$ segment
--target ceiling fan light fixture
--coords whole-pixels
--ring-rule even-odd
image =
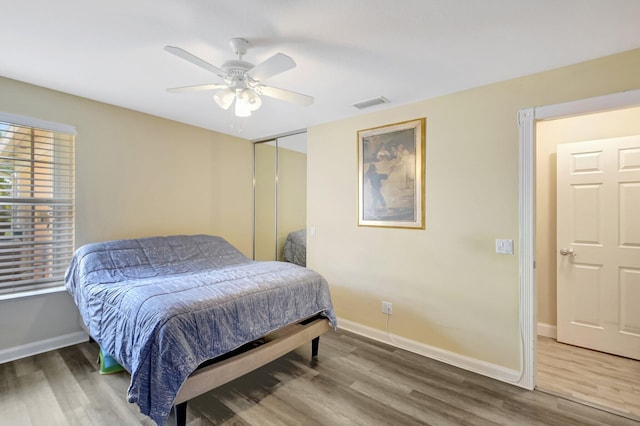
[[[227,87],[226,89],[216,92],[213,97],[215,101],[222,109],[227,110],[232,104],[235,97],[235,93],[233,89]]]
[[[255,111],[259,109],[262,104],[262,100],[254,90],[248,88],[243,90],[241,96],[244,101],[248,104],[251,111]]]
[[[236,96],[235,109],[235,115],[238,117],[247,117],[251,116],[252,109],[248,102],[241,96]]]
[[[179,47],[171,46],[165,46],[165,50],[172,54],[212,73],[221,78],[225,83],[214,83],[172,88],[166,89],[172,93],[184,93],[208,90],[215,90],[213,97],[216,103],[224,110],[228,110],[235,101],[234,111],[236,116],[247,117],[260,108],[262,104],[261,96],[265,96],[304,106],[311,105],[314,101],[313,97],[290,91],[266,85],[262,82],[272,77],[294,68],[296,64],[292,58],[281,53],[277,53],[256,65],[250,63],[243,60],[243,56],[247,53],[249,42],[242,38],[233,38],[230,43],[237,59],[226,61],[219,67],[208,62]]]

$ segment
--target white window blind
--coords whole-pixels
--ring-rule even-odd
[[[74,219],[74,131],[62,125],[0,114],[0,294],[27,291],[62,285],[64,274],[73,253]]]

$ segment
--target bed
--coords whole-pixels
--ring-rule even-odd
[[[164,425],[175,403],[177,424],[184,423],[186,403],[189,399],[236,377],[252,366],[258,367],[307,341],[313,341],[313,353],[317,354],[318,336],[329,328],[337,326],[326,279],[313,271],[287,262],[257,262],[249,259],[220,236],[195,235],[122,240],[84,245],[76,251],[65,276],[65,286],[74,299],[89,333],[105,352],[114,357],[131,375],[127,398],[159,425]],[[233,358],[196,370],[210,361],[257,341],[266,343],[239,355],[240,362],[233,365]]]
[[[284,260],[301,266],[306,266],[306,229],[302,229],[294,232],[290,232],[287,236],[284,247]]]

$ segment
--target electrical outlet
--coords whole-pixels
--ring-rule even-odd
[[[387,315],[392,315],[392,302],[382,301],[382,313],[386,314]]]

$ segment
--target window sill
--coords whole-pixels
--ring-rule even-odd
[[[12,293],[0,294],[0,301],[15,299],[19,299],[47,294],[65,292],[67,291],[63,284],[59,286],[46,288],[44,289],[32,290],[22,291]]]

